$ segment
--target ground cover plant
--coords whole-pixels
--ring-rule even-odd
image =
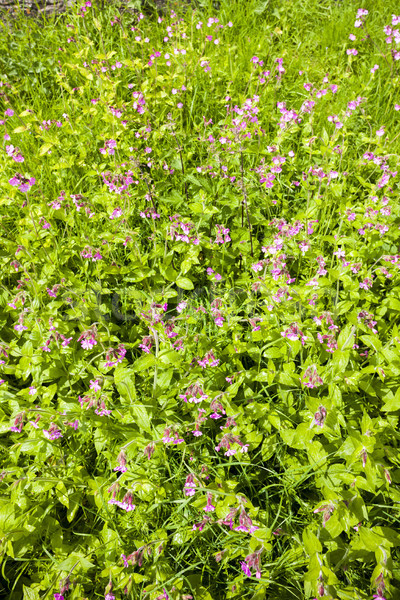
[[[136,599],[395,599],[400,597],[399,469],[400,357],[400,230],[399,183],[400,115],[400,19],[397,1],[366,2],[222,0],[154,9],[152,5],[79,2],[71,12],[45,20],[2,14],[0,44],[1,203],[0,478],[0,595],[11,600]]]

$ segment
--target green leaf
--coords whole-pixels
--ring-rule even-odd
[[[133,366],[134,370],[139,373],[146,371],[151,367],[155,365],[156,361],[155,356],[152,354],[146,354],[136,360]]]
[[[82,497],[82,494],[78,492],[73,492],[69,497],[69,507],[67,511],[67,520],[71,523],[75,517],[76,514],[79,508]]]
[[[190,290],[194,289],[194,286],[191,280],[187,278],[183,277],[178,277],[178,278],[176,281],[176,285],[181,288],[186,290]]]
[[[313,554],[322,552],[322,544],[314,533],[308,528],[303,530],[302,536],[304,547],[306,551],[309,556],[313,555]]]
[[[33,589],[24,585],[23,586],[23,600],[40,600],[39,592],[35,589]]]
[[[132,369],[119,367],[115,370],[114,377],[114,381],[118,391],[123,398],[129,401],[133,402],[136,397],[135,380],[135,375]]]
[[[350,350],[343,351],[338,349],[333,354],[333,358],[330,364],[335,369],[336,373],[341,374],[345,371],[347,365],[350,357]]]
[[[150,418],[146,409],[142,404],[136,403],[130,406],[130,411],[135,421],[139,428],[149,433],[153,432],[152,431]]]
[[[399,387],[396,392],[396,393],[393,397],[386,401],[385,405],[381,408],[382,411],[387,412],[395,412],[399,410],[400,410],[400,387]]]
[[[79,564],[85,572],[86,571],[96,566],[91,562],[84,556],[76,553],[72,553],[72,554],[58,565],[57,569],[60,571],[64,571],[69,572]]]
[[[99,20],[95,17],[93,17],[93,22],[97,30],[100,31],[102,30],[102,26]]]
[[[53,144],[51,143],[44,143],[46,144],[42,145],[39,151],[39,156],[42,156],[48,153],[48,152],[53,146]]]

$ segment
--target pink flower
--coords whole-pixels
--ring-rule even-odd
[[[371,278],[365,278],[361,283],[360,281],[359,287],[362,289],[368,290],[372,287],[373,283]]]
[[[314,423],[319,426],[322,427],[324,424],[327,414],[327,413],[326,409],[322,406],[321,405],[316,413],[315,412],[314,419]]]
[[[83,339],[81,343],[82,348],[88,350],[92,349],[97,343],[97,341],[92,339]]]
[[[207,512],[211,512],[215,510],[215,506],[212,505],[212,495],[211,493],[207,493],[207,505],[202,509]]]
[[[90,380],[90,384],[89,387],[92,391],[97,392],[101,390],[101,386],[99,384],[99,380],[97,379],[95,380]]]
[[[86,331],[84,331],[78,339],[78,342],[81,342],[81,345],[83,349],[87,349],[89,350],[93,348],[97,343],[96,336],[97,332],[96,327],[95,325],[92,325],[90,329]]]
[[[281,336],[293,341],[301,340],[302,345],[304,345],[304,341],[308,339],[307,338],[299,328],[300,327],[296,324],[298,323],[293,323],[284,332],[281,332]]]
[[[244,573],[247,577],[251,577],[251,572],[248,566],[245,562],[241,562],[241,568]]]
[[[49,430],[43,430],[43,433],[46,438],[50,440],[54,440],[63,437],[60,430],[57,425],[53,422],[50,425]]]
[[[308,367],[303,375],[301,379],[302,384],[307,387],[312,388],[322,385],[324,383],[322,379],[318,374],[315,365],[311,365],[313,366]]]
[[[376,134],[378,137],[382,137],[385,133],[385,126],[381,126],[376,132]]]
[[[24,193],[29,191],[32,186],[36,183],[36,179],[34,178],[30,178],[30,179],[23,177],[20,173],[16,173],[9,181],[10,185],[18,187],[21,192]]]
[[[116,207],[112,213],[109,218],[112,219],[119,218],[123,214],[121,209],[122,208],[118,207],[117,208]]]
[[[180,313],[187,307],[187,303],[186,301],[182,301],[177,305],[177,309],[176,309],[178,313]]]
[[[195,493],[196,487],[195,478],[193,474],[189,474],[186,478],[186,481],[184,487],[184,492],[185,496],[189,496],[190,497],[194,495]]]

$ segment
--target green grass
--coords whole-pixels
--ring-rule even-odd
[[[0,181],[0,360],[0,459],[0,595],[9,600],[79,599],[134,600],[306,599],[365,600],[375,597],[396,600],[400,591],[398,380],[400,373],[399,195],[400,97],[400,61],[393,60],[382,29],[399,9],[396,1],[225,0],[187,4],[173,3],[163,12],[146,2],[141,20],[138,2],[131,3],[131,11],[115,2],[90,6],[82,18],[80,7],[48,19],[4,14],[0,26],[0,112],[3,140]],[[131,177],[122,193],[112,192],[102,177]],[[37,180],[27,192],[15,185],[17,174]],[[283,127],[281,102],[295,112],[295,121]],[[353,25],[359,8],[367,9],[366,30]],[[128,512],[108,500],[127,501],[130,493],[135,509]],[[199,403],[189,399],[197,383],[206,395]],[[277,59],[282,59],[285,73],[276,79]],[[167,26],[180,33],[166,43]],[[300,107],[311,98],[316,103],[308,113]],[[145,112],[137,109],[138,93],[145,99]],[[364,99],[347,117],[348,103]],[[340,129],[327,119],[334,115],[344,124]],[[116,151],[99,152],[113,139]],[[193,474],[195,495],[186,493]],[[245,121],[249,139],[237,129]],[[264,62],[263,68],[253,66],[253,56]],[[314,85],[312,97],[303,85]],[[126,461],[127,471],[114,471]],[[216,510],[204,511],[208,500]],[[209,355],[209,366],[198,364]]]

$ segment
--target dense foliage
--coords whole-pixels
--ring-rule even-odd
[[[400,598],[400,473],[398,424],[400,409],[400,216],[399,191],[400,107],[400,19],[391,0],[358,3],[309,0],[226,1],[140,12],[140,1],[121,11],[116,4],[79,3],[71,13],[45,21],[3,15],[0,40],[1,216],[0,499],[1,596],[10,600],[133,599],[378,599]]]

